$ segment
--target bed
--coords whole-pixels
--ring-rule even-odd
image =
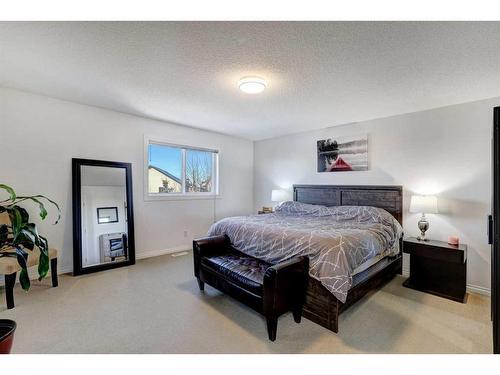
[[[337,333],[339,314],[372,290],[377,289],[401,271],[402,265],[402,188],[398,186],[351,186],[329,185],[294,185],[294,202],[285,202],[272,214],[227,218],[215,223],[210,230],[210,235],[227,234],[231,240],[232,246],[242,252],[270,263],[275,263],[294,257],[306,255],[310,260],[310,275],[303,312],[303,316]]]

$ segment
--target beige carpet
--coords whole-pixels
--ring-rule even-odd
[[[59,288],[51,288],[48,279],[41,284],[36,283],[27,295],[16,285],[16,309],[5,310],[5,293],[1,291],[0,318],[10,318],[19,322],[13,349],[13,353],[492,353],[489,298],[471,294],[466,305],[411,290],[402,287],[403,278],[397,277],[383,288],[360,302],[341,315],[339,334],[335,334],[305,319],[299,324],[295,324],[290,313],[279,320],[277,341],[273,343],[267,340],[264,320],[251,310],[207,286],[204,294],[199,292],[192,270],[192,255],[179,257],[163,256],[139,261],[135,266],[97,273],[81,277],[61,276]]]

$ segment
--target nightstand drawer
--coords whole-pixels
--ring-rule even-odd
[[[458,248],[446,248],[441,246],[437,246],[433,245],[431,241],[427,242],[416,243],[412,241],[404,241],[403,252],[417,256],[422,257],[438,260],[454,263],[464,263],[466,259],[466,250]]]

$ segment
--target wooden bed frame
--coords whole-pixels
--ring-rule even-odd
[[[344,311],[369,292],[378,289],[397,274],[402,274],[402,239],[401,237],[399,254],[393,257],[386,257],[364,271],[357,274],[353,277],[353,284],[348,293],[346,302],[342,303],[335,297],[316,279],[310,278],[306,295],[306,300],[303,310],[303,316],[312,321],[336,333],[338,332],[338,318],[340,313]],[[390,213],[402,224],[402,186],[316,185],[293,185],[293,199],[298,202],[331,206],[353,205],[362,206],[372,206],[385,209]]]

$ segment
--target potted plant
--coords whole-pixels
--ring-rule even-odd
[[[0,201],[0,214],[8,214],[10,223],[6,224],[0,224],[0,258],[5,257],[15,257],[21,268],[19,279],[21,285],[24,290],[28,291],[30,287],[30,282],[27,267],[27,262],[28,254],[26,249],[33,250],[36,245],[40,251],[38,270],[39,281],[47,276],[49,268],[49,249],[47,239],[38,233],[36,225],[30,222],[28,212],[17,204],[30,201],[38,206],[39,214],[42,221],[46,218],[48,213],[43,201],[53,204],[57,210],[57,218],[54,224],[57,224],[60,218],[60,210],[58,204],[42,195],[26,196],[18,196],[10,186],[0,184],[0,189],[8,193],[8,198]],[[10,320],[0,320],[0,353],[9,353],[11,347],[16,324]]]
[[[16,324],[14,321],[7,319],[0,319],[0,354],[9,354],[12,346],[14,334],[16,328]]]

